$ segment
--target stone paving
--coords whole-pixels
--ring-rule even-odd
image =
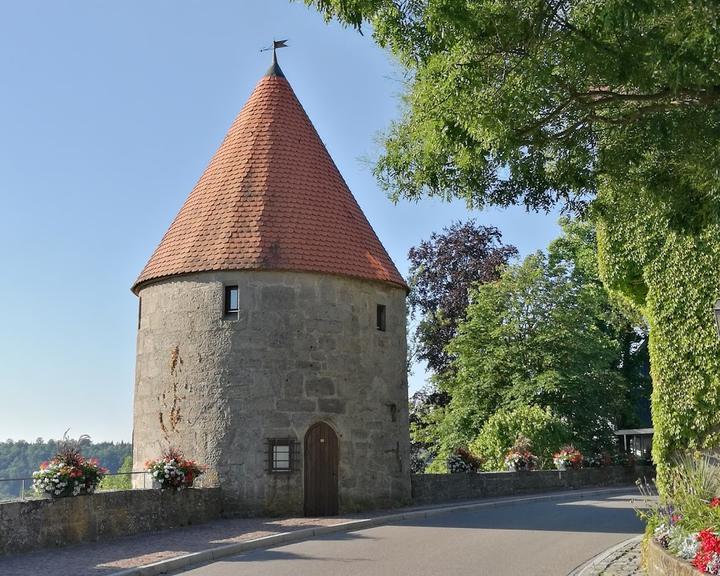
[[[620,548],[597,564],[579,573],[583,576],[644,576],[645,572],[641,566],[641,547],[642,543],[638,541],[634,541]]]
[[[254,519],[230,519],[218,520],[201,525],[167,530],[142,535],[121,537],[110,541],[57,548],[0,558],[0,575],[5,576],[32,576],[47,573],[77,576],[106,576],[118,571],[210,548],[296,530],[304,528],[335,525],[358,519],[362,516],[347,516],[327,518]]]

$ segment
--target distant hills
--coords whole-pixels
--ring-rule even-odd
[[[6,479],[30,477],[34,471],[38,469],[41,462],[50,460],[57,452],[63,441],[51,440],[45,441],[40,437],[33,443],[22,440],[8,440],[0,443],[0,499],[9,498],[19,496],[21,489],[21,482],[7,482],[1,480]],[[132,454],[132,445],[127,442],[104,442],[94,443],[88,440],[81,440],[81,453],[86,457],[97,458],[102,466],[108,468],[110,472],[117,472],[126,457]],[[26,481],[26,490],[31,489],[31,484]]]

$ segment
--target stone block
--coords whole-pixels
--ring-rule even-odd
[[[318,411],[324,413],[340,414],[345,413],[345,401],[340,399],[334,398],[320,398],[318,401]]]
[[[276,402],[276,408],[278,411],[293,412],[315,412],[316,405],[314,401],[303,399],[296,400],[278,399]]]
[[[305,383],[305,392],[307,397],[330,396],[335,395],[335,385],[332,379],[328,378],[310,378]]]
[[[282,385],[282,395],[286,398],[300,398],[303,394],[303,389],[304,377],[302,371],[295,370],[287,373]]]

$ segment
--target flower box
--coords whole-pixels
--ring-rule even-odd
[[[153,488],[164,490],[170,489],[179,491],[192,486],[196,478],[204,473],[204,468],[192,460],[185,459],[179,450],[171,448],[160,459],[147,461],[145,465],[146,470],[150,473],[153,483]]]

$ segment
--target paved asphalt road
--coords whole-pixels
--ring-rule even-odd
[[[474,576],[565,576],[576,567],[606,549],[641,532],[643,528],[633,509],[633,499],[637,498],[637,491],[629,490],[586,499],[513,504],[456,512],[347,533],[340,533],[266,550],[258,550],[183,572],[186,576],[357,576],[438,576],[451,575]]]

